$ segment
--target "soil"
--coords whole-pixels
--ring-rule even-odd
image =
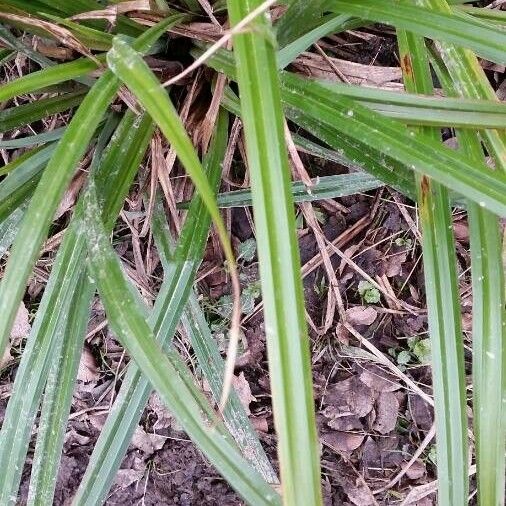
[[[433,424],[433,410],[418,396],[409,392],[398,379],[368,357],[355,356],[359,344],[340,326],[337,314],[329,331],[323,334],[311,331],[317,424],[322,445],[322,475],[325,504],[393,504],[411,488],[435,479],[430,445],[400,483],[385,492],[373,496],[372,492],[385,486],[411,458]],[[366,304],[356,290],[362,276],[333,257],[334,268],[340,272],[339,287],[345,299],[347,310],[360,309],[354,315],[356,326],[387,357],[407,350],[406,337],[423,336],[427,329],[426,315],[423,309],[423,282],[416,239],[387,191],[379,190],[370,194],[339,199],[348,212],[331,215],[323,209],[326,221],[323,229],[327,239],[333,240],[369,214],[373,199],[384,199],[372,224],[343,248],[352,254],[357,265],[376,280],[385,274],[394,288],[405,286],[398,299],[421,309],[415,315],[399,310],[391,313],[387,303]],[[129,450],[106,504],[186,505],[243,504],[240,500],[181,431],[156,399],[152,399],[143,417],[140,430]],[[108,407],[111,394],[104,395],[116,376],[110,372],[123,367],[126,362],[114,337],[106,328],[88,341],[72,409],[74,416],[68,427],[54,504],[68,504],[79,484],[106,414],[98,408]],[[243,373],[255,400],[249,403],[252,421],[260,430],[261,441],[272,460],[276,464],[276,440],[273,426],[262,315],[258,312],[247,319],[244,328],[248,351],[240,358],[236,374]],[[324,317],[327,294],[315,289],[326,275],[318,269],[303,280],[309,317],[319,323]],[[312,233],[302,228],[299,232],[302,265],[319,253]],[[242,242],[254,236],[245,213],[239,210],[234,212],[232,221]],[[407,373],[421,385],[430,385],[430,370],[412,357],[413,364],[407,364]],[[206,286],[206,278],[198,284],[202,292],[227,293],[229,288],[224,275],[222,285]],[[26,466],[21,492],[21,505],[26,497],[30,465]],[[243,270],[256,275],[256,259],[243,265]],[[98,301],[94,309],[94,321],[100,321],[104,316]],[[382,242],[387,237],[403,237],[402,245],[397,246],[393,239]],[[7,402],[5,398],[0,405],[0,420]],[[191,352],[181,336],[180,347]],[[9,376],[3,376],[4,388],[9,386]],[[419,504],[432,504],[433,496],[429,497]],[[371,324],[369,311],[374,312]]]

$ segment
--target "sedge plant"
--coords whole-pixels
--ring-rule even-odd
[[[153,389],[205,457],[248,504],[322,505],[320,447],[316,425],[309,337],[305,318],[294,204],[346,196],[388,185],[417,204],[421,230],[429,331],[432,344],[433,401],[436,419],[438,505],[465,505],[469,492],[469,454],[474,450],[480,506],[504,505],[506,413],[505,307],[502,218],[506,217],[506,104],[499,101],[479,62],[506,63],[505,11],[480,8],[460,0],[280,0],[275,21],[269,16],[275,2],[256,0],[145,2],[140,12],[136,2],[81,0],[0,0],[0,61],[5,69],[21,54],[35,70],[0,84],[2,150],[22,150],[0,169],[0,257],[5,263],[0,282],[0,357],[4,354],[16,314],[59,205],[84,159],[88,160],[86,180],[61,237],[50,274],[19,362],[0,433],[0,505],[16,504],[33,431],[37,427],[27,503],[44,506],[52,502],[92,301],[98,296],[105,310],[108,325],[131,359],[72,504],[103,505]],[[234,253],[219,208],[252,206],[257,242],[279,472],[268,457],[230,381],[238,326],[236,310],[227,364],[220,352],[194,288],[211,225],[217,230],[232,279],[236,281]],[[162,135],[195,187],[194,197],[178,204],[185,212],[179,235],[174,238],[161,191],[147,196],[152,235],[164,271],[154,305],[148,306],[126,272],[111,242],[117,220],[133,184],[144,176],[140,169],[149,156],[151,140]],[[291,70],[290,64],[322,38],[379,23],[395,29],[405,93],[307,77]],[[224,26],[240,26],[210,51],[204,37],[185,40],[183,47],[211,77],[208,88],[216,106],[209,143],[202,149],[194,143],[173,101],[178,75],[167,88],[146,59],[169,56],[176,41],[170,32],[186,37],[185,27],[211,12]],[[451,225],[452,206],[465,207],[469,217],[473,300],[472,421],[470,425],[455,246]],[[230,127],[237,117],[242,121],[250,189],[219,192]],[[285,136],[287,120],[297,149],[349,168],[351,172],[317,178],[311,187],[292,179]],[[172,341],[180,324],[185,330],[213,397],[206,396]],[[26,42],[32,37],[44,38],[67,50],[62,63]],[[64,114],[68,123],[45,132],[32,127],[49,117]],[[450,149],[442,143],[442,128],[455,129],[460,148]]]

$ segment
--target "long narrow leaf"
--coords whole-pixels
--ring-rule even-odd
[[[219,402],[223,388],[223,380],[225,368],[225,363],[221,356],[220,352],[195,294],[191,293],[187,306],[182,315],[181,323],[189,336],[199,364],[205,377],[209,384],[215,401]],[[232,390],[229,400],[223,412],[224,421],[226,426],[236,441],[245,457],[268,482],[274,485],[278,483],[278,478],[262,447],[253,427],[235,390]]]
[[[452,220],[448,190],[425,176],[417,176],[419,213],[422,229],[423,258],[432,355],[432,369],[437,435],[438,497],[440,504],[464,504],[467,498],[468,484],[467,459],[467,429],[466,392],[459,294],[457,279],[455,245],[452,230]],[[408,91],[431,94],[433,90],[432,79],[424,40],[413,33],[398,31],[398,37],[400,57],[403,64],[404,85]],[[433,129],[423,129],[426,134],[440,141],[440,132]]]
[[[52,359],[58,354],[63,342],[69,311],[69,301],[74,299],[81,275],[85,272],[86,241],[76,222],[82,214],[82,199],[77,205],[73,221],[67,230],[59,250],[16,375],[12,395],[8,404],[0,436],[0,464],[7,470],[0,474],[0,504],[3,500],[7,505],[16,495],[27,450],[33,422],[37,411]],[[101,185],[101,197],[104,201],[104,216],[108,217],[108,230],[112,229],[115,217],[118,213],[151,136],[153,126],[147,117],[135,122],[133,113],[127,113],[114,136],[96,176],[97,180],[107,182]],[[20,412],[24,421],[20,424]]]
[[[348,30],[354,29],[364,25],[363,20],[347,15],[338,15],[328,15],[323,18],[322,23],[317,26],[308,32],[299,37],[279,50],[277,56],[277,62],[278,68],[282,69],[289,65],[299,55],[316,42],[329,34],[334,34]],[[309,7],[311,7],[310,3],[306,2]]]
[[[3,220],[27,198],[33,191],[40,177],[40,173],[44,168],[55,149],[56,145],[50,145],[44,148],[32,150],[22,155],[12,162],[0,169],[0,174],[4,173],[8,173],[7,177],[0,183],[0,220]]]
[[[114,97],[119,87],[119,82],[112,72],[107,70],[88,93],[73,118],[52,157],[38,185],[12,248],[11,254],[0,287],[0,311],[2,315],[0,322],[0,353],[4,350],[12,324],[24,290],[26,281],[36,260],[40,248],[62,195],[72,176],[78,162],[85,150],[107,107]],[[151,28],[136,41],[135,46],[144,52],[164,32],[167,27],[180,21],[180,16],[174,16],[167,19]]]
[[[25,75],[19,78],[8,82],[0,86],[0,102],[24,94],[38,91],[52,85],[82,76],[92,71],[97,69],[97,63],[89,58],[81,58],[69,63],[60,64]],[[96,55],[98,61],[105,60],[104,56]]]
[[[25,137],[22,137],[9,140],[4,140],[0,141],[0,149],[8,149],[23,148],[28,147],[39,144],[45,144],[52,141],[60,139],[63,135],[66,127],[61,127],[59,128],[38,134]]]
[[[70,16],[89,10],[96,10],[101,8],[101,4],[93,0],[75,0],[71,3],[61,0],[34,0],[27,2],[24,0],[4,0],[4,4],[25,9],[34,14],[51,9],[55,14],[60,13]]]
[[[87,189],[86,222],[83,226],[89,241],[89,258],[92,275],[96,281],[108,318],[109,323],[132,357],[157,391],[163,401],[184,428],[187,433],[234,488],[250,503],[259,505],[276,504],[277,500],[275,492],[247,462],[226,435],[226,431],[203,395],[196,387],[184,364],[175,352],[164,354],[153,333],[144,317],[144,313],[124,276],[118,259],[108,240],[104,229],[97,218],[100,214],[93,184]],[[118,299],[117,293],[123,293],[122,300]]]
[[[504,285],[504,271],[501,252],[501,229],[498,218],[471,204],[469,210],[473,289],[473,384],[478,486],[478,496],[480,504],[504,504],[506,421],[504,401],[506,389],[506,371],[505,323],[506,319]],[[447,69],[436,60],[436,71],[448,95],[462,95],[466,97],[496,99],[495,94],[475,57],[470,51],[447,44],[439,46],[439,52],[447,65]],[[488,130],[481,133],[496,164],[496,169],[504,173],[506,169],[506,138],[503,132]],[[464,153],[472,160],[479,161],[483,154],[479,139],[469,131],[458,132],[459,144]],[[449,6],[438,0],[424,1],[426,6],[436,10],[446,11]]]
[[[45,401],[41,414],[36,448],[32,466],[32,474],[27,503],[31,506],[44,506],[52,503],[63,444],[67,426],[63,422],[68,416],[85,335],[90,312],[92,296],[95,288],[89,282],[87,273],[83,273],[74,293],[74,298],[69,303],[69,317],[62,329],[64,345],[61,353],[53,362],[50,369],[46,387]],[[46,398],[50,398],[50,402],[46,402]]]
[[[288,9],[280,19],[276,25],[277,38],[279,46],[285,46],[295,40],[308,31],[319,25],[324,11],[323,4],[325,0],[313,0],[311,3],[304,0],[292,0],[289,4]]]
[[[290,187],[288,159],[284,143],[283,116],[277,72],[275,50],[268,35],[270,28],[266,17],[256,19],[250,32],[234,36],[234,50],[237,61],[237,73],[251,182],[259,260],[274,416],[277,430],[281,480],[284,504],[309,506],[321,504],[319,456],[315,419],[309,350],[300,272],[300,262],[295,234],[295,221]],[[255,0],[229,0],[227,4],[232,25],[237,23],[262,2]]]
[[[118,85],[117,81],[111,73],[104,75],[90,91],[74,116],[41,178],[28,209],[13,247],[0,287],[0,309],[4,316],[0,322],[0,350],[4,348],[18,305],[24,290],[25,284],[46,234],[51,220],[63,193],[73,174],[78,161],[84,153],[93,134],[106,108],[115,95]]]
[[[286,72],[282,77],[282,98],[286,108],[286,114],[296,123],[327,143],[350,160],[354,161],[379,179],[400,189],[408,195],[411,184],[409,170],[427,174],[436,180],[499,214],[504,215],[506,209],[500,201],[504,198],[497,192],[493,198],[494,203],[484,196],[492,196],[497,185],[504,186],[506,179],[503,174],[491,172],[484,164],[469,163],[464,157],[458,155],[431,139],[408,129],[370,110],[343,96],[329,97],[328,92],[321,83],[305,80]],[[217,55],[208,62],[218,69],[230,72],[229,62]],[[500,134],[491,132],[490,141],[498,142]],[[335,122],[336,114],[347,119],[346,123]],[[490,95],[486,95],[481,98],[491,99]]]
[[[334,141],[336,145],[342,144],[345,152],[344,140],[349,137],[355,145],[368,149],[376,150],[378,156],[386,161],[390,159],[416,172],[427,175],[485,207],[503,216],[506,214],[506,198],[502,192],[506,190],[506,178],[504,174],[491,171],[483,164],[471,163],[428,137],[411,131],[387,118],[382,117],[345,97],[329,99],[325,89],[315,82],[307,82],[297,77],[286,75],[282,83],[284,93],[283,98],[288,108],[287,113],[295,122],[308,129],[318,136],[317,129],[333,128],[339,130],[341,136]],[[348,121],[336,122],[336,115]],[[500,192],[495,191],[501,186]]]
[[[225,365],[202,310],[194,294],[190,292],[188,303],[181,315],[181,322],[191,340],[192,345],[203,373],[210,386],[215,402],[219,402],[222,390]],[[277,483],[278,479],[262,447],[247,415],[234,389],[223,412],[224,422],[239,446],[243,454],[269,483]],[[154,209],[153,224],[153,234],[164,270],[168,276],[173,276],[174,264],[182,260],[181,251],[175,256],[171,246],[172,242],[166,216],[162,206],[158,205]],[[196,196],[186,218],[185,227],[190,230],[195,228],[204,230],[209,227],[210,219],[207,213],[202,217],[203,206],[198,196]],[[193,255],[189,249],[185,256],[198,258],[202,256],[202,248],[197,252],[195,247]],[[196,235],[192,241],[195,246],[202,240]],[[186,234],[182,233],[181,239],[185,239]],[[215,150],[217,146],[213,145],[210,149]],[[182,243],[177,249],[182,250]],[[202,231],[199,236],[204,236]]]
[[[487,100],[480,100],[431,97],[409,93],[402,93],[365,87],[318,81],[333,93],[353,98],[376,111],[391,117],[413,125],[449,126],[475,128],[503,128],[506,123],[506,105],[495,101]]]
[[[339,152],[325,147],[306,138],[296,133],[292,133],[292,137],[295,144],[303,151],[316,157],[334,162],[344,166],[348,168],[352,171],[362,171],[363,167],[359,163],[351,161],[344,156],[344,152],[339,148]],[[228,85],[225,89],[221,104],[226,109],[230,112],[240,117],[241,114],[239,98]],[[402,191],[407,194],[415,194],[411,184],[411,178],[408,177],[408,180],[402,182]],[[378,174],[384,173],[387,180],[388,178],[385,171],[378,164],[377,169]],[[384,180],[380,175],[377,179]]]
[[[22,105],[6,109],[0,112],[0,132],[5,132],[21,126],[26,125],[44,118],[50,115],[65,111],[81,103],[84,98],[84,92],[76,92],[64,95],[48,98]]]
[[[343,0],[327,0],[326,5],[330,10],[357,16],[369,20],[393,25],[436,40],[454,43],[471,49],[481,56],[497,63],[506,63],[506,34],[495,27],[484,23],[475,21],[469,15],[466,20],[461,16],[454,15],[451,11],[437,11],[392,0],[355,0],[351,2]]]
[[[86,472],[75,499],[76,505],[100,504],[104,499],[110,488],[153,387],[139,369],[133,363],[127,372],[112,411],[105,424],[96,445]],[[210,223],[210,218],[198,196],[188,214],[192,218],[183,228],[182,236],[177,249],[178,253],[166,268],[165,277],[149,322],[154,334],[162,346],[167,347],[170,343],[187,300],[198,267],[201,261]],[[217,183],[221,172],[220,163],[224,155],[226,140],[226,123],[221,116],[217,137],[214,137],[205,163],[209,170],[209,180],[214,187]],[[161,225],[155,213],[155,234],[159,247],[166,236],[158,229]],[[169,255],[167,248],[160,247],[162,259]],[[254,452],[260,459],[262,453]]]
[[[51,353],[59,339],[68,314],[67,301],[71,300],[83,268],[82,255],[84,251],[83,237],[78,234],[76,229],[71,227],[67,231],[66,238],[60,249],[31,334],[34,338],[29,340],[18,371],[13,394],[8,405],[5,421],[0,434],[0,461],[6,462],[10,472],[0,475],[0,502],[8,503],[16,494],[30,432],[31,420],[33,421],[46,378]],[[127,144],[123,147],[110,155],[117,158],[118,163],[109,168],[109,174],[103,176],[107,182],[114,176],[118,178],[114,190],[114,198],[106,199],[106,216],[115,216],[123,200],[121,189],[125,182],[128,190],[133,171],[124,169],[136,158],[137,143],[130,139],[129,134],[136,135],[137,127],[130,117],[130,122],[118,140]],[[171,23],[175,23],[180,17],[174,17],[155,27],[139,40],[141,47],[147,47]],[[24,413],[27,420],[25,424],[18,424],[19,413]],[[145,127],[151,125],[147,122],[140,131],[146,132]],[[132,167],[135,172],[137,165]]]
[[[492,100],[477,100],[461,98],[433,97],[410,93],[402,93],[385,90],[321,80],[316,80],[319,84],[329,90],[330,95],[344,96],[354,99],[376,111],[403,122],[415,125],[448,126],[455,126],[473,128],[502,128],[506,123],[506,105]],[[231,76],[235,76],[232,55],[228,52],[222,51],[213,57],[210,64],[214,66],[219,63],[219,69]],[[231,91],[226,89],[225,100],[231,100]],[[194,54],[201,54],[197,50]],[[237,115],[239,111],[234,111]]]
[[[0,259],[2,259],[10,247],[18,231],[19,225],[23,217],[26,206],[26,202],[20,206],[5,219],[0,223]]]
[[[506,12],[502,11],[498,9],[488,9],[469,6],[461,7],[462,11],[468,14],[491,21],[496,22],[502,25],[506,25]]]
[[[19,40],[8,30],[8,28],[0,24],[0,40],[4,41],[7,45],[9,47],[24,54],[29,58],[40,65],[42,67],[48,67],[54,65],[54,62],[48,58],[37,52],[30,47]],[[4,7],[0,2],[0,8]]]
[[[66,426],[63,422],[69,415],[74,387],[83,347],[94,289],[84,268],[70,304],[71,311],[64,327],[61,343],[53,347],[53,359],[49,373],[42,406],[27,502],[31,505],[44,505],[52,502],[64,439]],[[127,173],[133,174],[144,149],[147,147],[148,141],[142,129],[130,130],[125,136],[121,136],[123,125],[130,122],[128,113],[124,117],[123,124],[116,131],[117,135],[111,144],[105,161],[110,162],[114,151],[113,147],[115,143],[123,144],[124,149],[132,152],[132,144],[137,146],[137,138],[132,136],[133,131],[145,142],[138,150],[139,155],[128,161],[134,170],[123,167]],[[94,175],[98,172],[111,172],[112,164],[105,167],[100,167],[104,150],[111,136],[118,125],[118,117],[111,113],[97,142],[90,171]],[[125,185],[118,185],[115,189],[118,194],[122,189],[126,191]],[[147,132],[152,132],[148,125]]]
[[[93,50],[105,51],[109,50],[112,44],[113,35],[109,33],[86,26],[58,16],[50,15],[46,14],[44,17],[57,23],[65,27],[88,49]]]
[[[368,191],[380,187],[383,183],[370,175],[362,173],[355,173],[332,176],[326,176],[317,178],[313,180],[314,185],[308,188],[302,182],[293,182],[291,186],[291,192],[293,196],[294,202],[309,202],[346,196]],[[248,206],[252,206],[252,197],[251,190],[238,190],[220,194],[217,197],[218,205],[223,208]]]
[[[120,38],[115,38],[112,50],[108,53],[107,60],[112,71],[127,85],[150,115],[174,148],[182,164],[188,173],[207,208],[215,225],[231,269],[235,262],[227,231],[224,224],[215,201],[214,196],[191,141],[167,93],[139,54]]]

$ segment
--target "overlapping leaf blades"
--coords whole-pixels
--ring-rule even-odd
[[[266,19],[260,18],[254,22],[254,29],[249,33],[237,35],[234,39],[234,47],[237,60],[237,74],[241,98],[241,108],[251,180],[264,306],[264,311],[274,413],[278,438],[278,450],[284,503],[292,505],[321,504],[320,479],[308,340],[303,308],[304,307],[298,249],[295,239],[295,222],[292,197],[289,188],[289,165],[284,140],[282,111],[274,48],[270,36],[270,26]],[[229,0],[228,5],[231,22],[236,24],[262,2],[254,0]]]
[[[280,442],[283,497],[286,504],[316,504],[320,501],[306,344],[289,349],[286,331],[304,337],[301,300],[295,272],[297,266],[290,193],[298,200],[329,198],[352,190],[338,186],[351,180],[364,190],[385,182],[414,198],[415,179],[424,231],[424,246],[431,331],[438,337],[435,353],[436,399],[446,397],[438,437],[441,504],[463,504],[466,499],[466,470],[464,388],[456,302],[455,276],[446,186],[469,198],[474,300],[473,338],[474,410],[480,504],[488,505],[504,501],[504,324],[504,288],[500,229],[495,214],[506,216],[505,132],[491,129],[504,127],[505,106],[494,102],[495,96],[472,52],[452,45],[457,43],[497,62],[506,62],[504,32],[496,28],[502,16],[483,15],[483,10],[447,6],[461,1],[329,0],[315,4],[294,1],[276,26],[282,49],[276,54],[268,24],[262,19],[235,40],[241,101],[227,88],[223,105],[243,118],[253,183],[252,194],[257,223],[265,301],[285,299],[267,318],[276,425]],[[0,88],[1,101],[73,79],[92,89],[54,97],[0,113],[3,132],[83,103],[70,126],[58,132],[2,142],[1,147],[25,147],[62,138],[61,144],[35,149],[1,171],[10,175],[0,183],[0,256],[5,252],[22,222],[0,290],[1,333],[4,343],[27,278],[55,209],[77,163],[100,126],[100,115],[117,92],[118,80],[109,72],[97,82],[86,75],[98,66],[88,58],[57,66],[1,27],[0,36],[12,50],[24,52],[44,69]],[[56,396],[48,389],[48,406],[59,407],[54,413],[66,414],[89,302],[92,292],[82,266],[83,240],[71,225],[61,250],[22,362],[1,435],[0,458],[6,471],[0,481],[2,498],[7,504],[15,496],[32,424],[48,374],[48,356],[59,346],[69,346]],[[434,50],[442,59],[434,62],[445,91],[460,98],[424,98],[336,84],[312,82],[285,72],[276,77],[276,64],[283,69],[300,53],[327,33],[366,25],[376,20],[438,40]],[[107,181],[97,176],[98,203],[90,190],[87,215],[92,221],[92,265],[114,329],[179,416],[191,412],[172,395],[174,387],[153,362],[158,349],[153,338],[158,332],[147,324],[144,311],[134,295],[127,297],[129,313],[120,306],[114,293],[131,290],[105,237],[98,211]],[[359,174],[327,178],[311,195],[299,184],[289,189],[281,128],[280,98],[288,118],[314,136],[321,144],[296,136],[296,143],[324,156],[370,172],[375,177]],[[104,499],[150,389],[149,382],[136,371],[144,389],[127,410],[111,418],[111,432],[87,476],[77,500],[84,504],[98,504]],[[187,428],[206,450],[215,464],[252,504],[276,502],[280,499],[240,456],[233,444],[220,448],[205,436],[195,410]],[[4,0],[0,4],[8,13],[19,9],[36,16],[41,12],[102,51],[110,48],[111,34],[98,32],[101,21],[81,26],[64,18],[83,11],[102,8],[93,0],[47,1]],[[166,121],[153,97],[167,105],[167,96],[148,74],[129,76],[120,59],[133,55],[126,42],[118,39],[109,61],[176,145],[187,134]],[[42,425],[35,464],[41,470],[42,455],[49,455],[47,470],[34,471],[30,504],[44,504],[51,501],[62,433],[52,436]],[[185,293],[162,294],[174,304],[165,338],[169,340],[180,317],[200,255],[188,259],[184,255],[178,260],[193,264],[186,273],[182,268],[176,278],[184,279]],[[426,129],[420,134],[404,125],[452,126],[466,129],[458,133],[463,155],[446,150]],[[213,355],[204,341],[209,339],[194,298],[182,319],[203,358]],[[189,404],[214,416],[171,351],[165,366],[183,375],[179,387],[189,394]],[[406,34],[406,46],[413,55],[413,69],[429,83],[421,41]],[[116,214],[138,163],[134,157],[123,186],[103,213],[104,221]],[[261,1],[228,1],[232,22],[236,22]],[[251,205],[251,193],[235,192],[218,197],[218,205]],[[192,171],[216,222],[220,223],[216,205],[204,179]],[[235,78],[234,62],[224,53],[214,56],[211,63]],[[139,34],[141,27],[120,15],[116,30],[129,35]],[[188,168],[199,164],[188,143],[178,153]],[[214,380],[215,397],[221,386],[219,356],[207,372]],[[296,404],[304,415],[299,424],[287,423],[286,415]],[[137,140],[148,141],[152,126],[145,116]],[[494,172],[484,164],[482,141],[497,165]],[[104,474],[96,493],[92,489],[93,471]],[[188,11],[200,12],[199,1],[185,1]],[[263,477],[275,481],[268,462],[264,460]],[[14,427],[17,412],[22,412],[26,427]],[[287,305],[298,309],[290,328]],[[166,0],[155,1],[160,13],[169,10]],[[452,294],[452,307],[444,307],[445,290]],[[217,421],[214,430],[229,439],[225,428]],[[430,86],[412,86],[414,92],[430,93]],[[280,257],[286,265],[284,270],[275,266]],[[284,288],[296,297],[289,304]],[[66,316],[72,305],[81,310]],[[77,341],[68,341],[70,334],[79,334]],[[165,235],[157,233],[160,249]],[[157,86],[142,90],[142,82]],[[103,276],[106,265],[114,275]],[[123,436],[113,430],[127,427]],[[78,205],[77,220],[85,212]],[[307,457],[299,463],[301,448]],[[134,118],[129,112],[123,126]],[[85,136],[77,130],[87,125]],[[326,7],[337,12],[324,15]],[[1,55],[12,58],[11,49]],[[21,390],[28,384],[28,396]]]
[[[106,71],[87,94],[66,130],[38,184],[13,245],[10,257],[0,285],[0,310],[3,316],[0,320],[0,351],[3,353],[16,312],[22,297],[26,281],[33,267],[42,243],[45,238],[52,218],[65,189],[70,181],[79,160],[84,154],[93,135],[103,116],[106,109],[115,96],[119,86],[119,81],[111,71]],[[164,32],[168,25],[178,22],[180,17],[167,19],[144,34],[137,42],[137,47],[145,51]]]
[[[167,232],[158,209],[155,213],[154,226],[161,257],[166,265],[166,279],[161,289],[149,321],[155,335],[161,346],[168,348],[186,303],[197,268],[200,263],[209,225],[210,219],[200,198],[196,197],[189,212],[188,221],[183,230],[176,255],[171,253],[171,247],[167,243]],[[152,390],[152,385],[137,367],[131,366],[126,375],[113,410],[104,427],[92,457],[88,469],[75,499],[77,504],[92,504],[103,501],[110,487],[146,403]],[[210,184],[214,186],[220,175],[220,162],[225,148],[226,122],[222,116],[217,135],[205,163],[209,171]],[[248,443],[251,450],[250,456],[271,480],[275,477],[259,445],[248,438]],[[189,317],[188,322],[194,321]]]
[[[455,244],[453,236],[450,203],[447,189],[424,176],[417,176],[419,214],[421,223],[424,264],[432,357],[432,366],[437,434],[439,497],[440,504],[464,504],[468,490],[466,392],[459,296],[457,278]],[[427,53],[423,39],[409,32],[398,31],[399,52],[403,66],[404,84],[407,90],[430,95],[434,92]],[[425,133],[440,141],[440,131],[425,128]]]

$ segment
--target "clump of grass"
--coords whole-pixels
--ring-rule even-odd
[[[468,422],[455,247],[451,226],[451,205],[465,203],[469,217],[473,288],[473,409],[479,504],[504,504],[505,445],[505,320],[502,219],[506,214],[506,106],[499,102],[477,58],[506,64],[506,36],[501,13],[467,6],[460,0],[345,0],[291,1],[274,25],[267,13],[275,2],[251,0],[216,1],[211,19],[234,27],[209,48],[206,35],[188,24],[209,15],[209,2],[156,0],[150,7],[92,0],[3,0],[0,13],[1,61],[5,67],[20,53],[41,68],[0,85],[0,131],[4,134],[70,110],[68,125],[0,142],[1,149],[23,149],[23,154],[0,169],[0,255],[10,252],[0,285],[0,357],[6,347],[15,316],[56,211],[83,157],[92,156],[84,189],[66,227],[18,369],[0,436],[0,504],[15,503],[36,415],[41,407],[28,504],[52,503],[64,436],[93,297],[98,292],[111,328],[133,360],[97,444],[74,504],[103,504],[153,387],[206,457],[248,504],[319,505],[322,501],[310,358],[293,203],[338,197],[390,185],[418,204],[422,235],[434,388],[439,504],[465,504],[468,494]],[[236,262],[219,207],[253,206],[280,472],[279,481],[234,391],[229,391],[238,336],[240,299]],[[171,237],[160,195],[150,194],[151,228],[164,269],[164,278],[152,309],[147,307],[124,272],[109,237],[157,129],[165,137],[196,188],[176,243]],[[395,27],[406,94],[309,78],[284,69],[301,53],[325,36],[369,25],[374,21]],[[171,92],[149,66],[144,55],[164,57],[173,42],[167,35],[170,31],[203,39],[182,44],[198,64],[212,72],[212,105],[207,116],[204,150],[194,144],[173,104]],[[233,286],[230,347],[225,365],[192,289],[212,220],[220,238]],[[251,188],[217,195],[232,115],[242,120]],[[287,135],[301,149],[360,171],[292,184],[286,139],[286,119],[298,130]],[[200,392],[188,367],[170,343],[180,320],[185,327],[219,410]],[[28,45],[22,34],[46,38],[83,55],[60,64]],[[442,144],[442,127],[457,128],[460,150],[450,150]],[[378,303],[380,291],[363,281],[358,290],[366,303]],[[433,73],[437,75],[445,97],[435,96]],[[45,95],[16,107],[17,98]],[[167,81],[177,86],[186,73]],[[402,382],[410,379],[392,364]],[[342,322],[354,335],[360,336],[347,321]],[[253,258],[246,248],[239,255]]]

